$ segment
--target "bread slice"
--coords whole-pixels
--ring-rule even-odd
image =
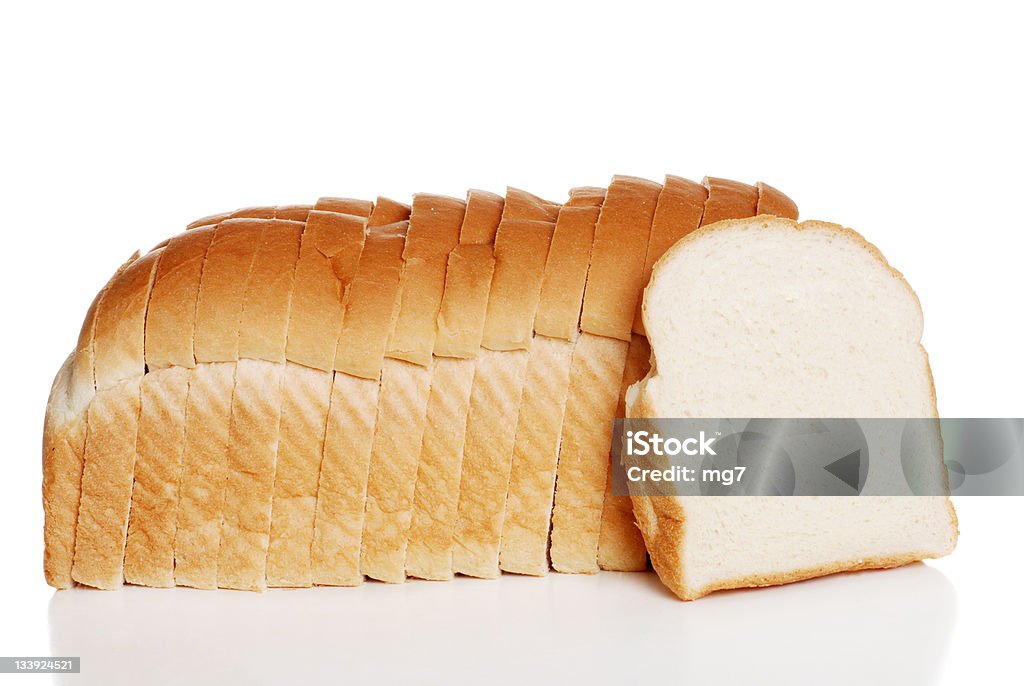
[[[497,230],[504,204],[503,197],[472,189],[468,194],[458,244],[448,255],[443,294],[437,317],[437,335],[434,341],[434,367],[417,475],[406,553],[406,573],[419,578],[440,580],[451,579],[455,528],[458,511],[459,490],[471,392],[476,369],[476,357],[482,340],[488,298],[495,264],[491,242]]]
[[[153,280],[163,249],[146,254],[131,264],[110,283],[97,308],[93,345],[96,394],[89,405],[80,498],[78,509],[72,577],[77,582],[98,588],[115,588],[123,583],[123,563],[132,491],[140,401],[140,380],[145,370],[144,351],[144,334],[146,311]]]
[[[554,228],[552,222],[519,218],[519,214],[547,210],[543,206],[523,205],[506,206],[495,240],[495,266],[484,329],[483,346],[478,356],[468,415],[453,559],[453,572],[485,578],[495,578],[499,573],[500,542],[515,436],[515,430],[529,356],[526,350],[532,339],[533,323]]]
[[[140,256],[136,252],[116,272],[109,282],[101,289],[88,308],[75,349],[67,358],[55,377],[48,400],[43,439],[44,568],[44,576],[49,585],[56,588],[69,588],[73,583],[71,575],[86,442],[88,406],[95,395],[94,344],[97,314],[100,302],[110,286]]]
[[[534,327],[536,334],[531,345],[525,385],[518,418],[502,533],[499,565],[503,571],[535,575],[545,575],[549,568],[547,551],[557,463],[571,367],[591,250],[599,206],[565,206],[559,212],[546,266]],[[603,197],[604,189],[588,190],[588,197]],[[577,190],[569,200],[578,199],[581,193]]]
[[[304,222],[308,219],[308,214],[314,207],[313,205],[303,204],[296,204],[294,205],[280,205],[275,207],[274,218],[280,220]]]
[[[263,220],[237,219],[224,220],[216,228],[204,261],[196,306],[194,346],[197,367],[193,370],[186,404],[185,437],[175,540],[175,584],[216,589],[217,567],[226,480],[232,397],[238,358],[239,332],[246,287],[264,225]]]
[[[239,326],[239,356],[232,399],[225,491],[218,558],[218,587],[262,591],[266,586],[266,563],[269,541],[281,413],[286,344],[294,271],[298,259],[303,223],[273,219],[264,224],[248,279]]]
[[[661,186],[651,181],[629,177],[615,177],[608,189],[595,230],[581,317],[581,334],[574,351],[557,469],[550,552],[552,566],[559,572],[592,573],[598,571],[598,549],[616,403],[620,389],[638,296],[642,288],[643,268]]]
[[[365,237],[365,219],[356,215],[316,210],[311,212],[301,236],[298,258],[294,271],[288,325],[284,379],[282,383],[280,424],[266,574],[268,586],[309,586],[313,584],[312,549],[317,495],[333,381],[333,363],[343,322],[345,296],[355,275]],[[333,199],[328,204],[322,198],[318,205],[370,214],[370,204],[364,201]],[[334,321],[318,315],[318,308],[324,308],[338,319]],[[307,364],[297,364],[293,360],[304,360]]]
[[[381,395],[368,477],[364,528],[362,540],[361,572],[370,578],[395,583],[404,582],[406,550],[432,375],[432,353],[436,331],[436,320],[443,294],[448,253],[457,245],[465,211],[464,201],[437,195],[419,194],[414,199],[402,258],[403,264],[399,286],[398,311],[389,339],[387,357],[382,368]]]
[[[355,275],[345,297],[343,327],[337,344],[334,363],[335,371],[318,485],[312,554],[313,584],[350,585],[361,583],[360,555],[370,457],[376,427],[382,368],[388,335],[397,311],[397,301],[407,221],[373,228],[368,232]]]
[[[933,417],[937,415],[928,358],[920,343],[923,317],[915,294],[878,251],[853,231],[831,224],[762,217],[720,223],[684,238],[658,262],[644,300],[644,319],[657,364],[648,377],[629,391],[627,406],[630,417]],[[633,504],[653,563],[663,581],[682,599],[692,599],[718,589],[777,584],[847,570],[887,567],[950,553],[957,538],[956,519],[947,497],[707,497],[636,497]]]

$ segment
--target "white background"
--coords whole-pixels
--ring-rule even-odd
[[[652,575],[524,578],[251,594],[186,591],[51,592],[41,573],[40,438],[50,379],[74,343],[88,302],[117,266],[137,248],[147,249],[201,215],[246,205],[308,202],[323,194],[408,199],[416,190],[462,195],[469,186],[501,191],[509,183],[559,201],[573,185],[605,185],[613,173],[766,180],[796,198],[804,216],[852,225],[879,247],[920,293],[941,411],[946,416],[1024,416],[1021,295],[1024,247],[1021,16],[1012,3],[734,3],[548,2],[391,4],[177,3],[155,10],[138,3],[5,3],[0,11],[0,188],[3,218],[2,284],[6,321],[0,341],[6,390],[1,397],[7,463],[0,482],[0,655],[82,654],[85,673],[67,683],[177,681],[186,670],[248,683],[331,674],[350,682],[601,681],[666,678],[691,683],[1019,683],[1023,501],[1017,498],[960,500],[962,544],[951,558],[902,570],[830,578],[778,589],[729,593],[688,604],[675,602]],[[39,683],[48,677],[13,676],[14,683]]]

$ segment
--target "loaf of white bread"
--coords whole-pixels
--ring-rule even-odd
[[[656,263],[643,303],[643,317],[656,360],[647,376],[629,390],[627,404],[629,417],[852,417],[937,417],[936,399],[926,352],[921,345],[922,317],[919,302],[901,274],[892,269],[878,250],[853,231],[833,224],[763,217],[725,221],[686,236]],[[778,584],[840,571],[890,567],[949,554],[957,541],[957,520],[948,496],[756,497],[633,497],[638,521],[655,568],[666,585],[682,599],[692,599],[719,589]]]
[[[624,416],[626,387],[648,374],[650,353],[638,305],[655,263],[668,248],[703,225],[761,214],[796,219],[796,205],[772,187],[708,178],[701,185],[670,175],[663,184],[617,176],[607,188],[576,188],[562,205],[510,188],[504,197],[472,190],[464,200],[425,194],[415,196],[411,207],[389,200],[322,199],[313,206],[257,207],[204,218],[146,254],[132,256],[98,294],[86,316],[76,348],[56,376],[48,405],[44,435],[45,576],[54,587],[139,585],[245,589],[358,584],[364,580],[447,579],[456,574],[490,578],[503,571],[528,574],[645,569],[647,553],[629,498],[612,496],[609,475],[612,417]]]

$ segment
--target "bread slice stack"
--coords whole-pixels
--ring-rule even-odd
[[[831,224],[761,216],[722,222],[681,239],[656,263],[643,303],[643,318],[656,363],[648,375],[628,392],[629,417],[784,418],[819,417],[937,417],[936,402],[927,356],[921,344],[922,316],[916,295],[877,250],[853,231]],[[957,522],[948,496],[897,497],[870,496],[786,497],[633,497],[636,515],[654,566],[663,581],[682,599],[692,599],[719,589],[778,584],[840,571],[890,567],[950,553],[957,540]]]
[[[662,183],[617,176],[607,188],[578,187],[560,204],[512,188],[503,196],[471,190],[464,200],[422,193],[408,205],[387,199],[323,198],[313,205],[253,207],[203,218],[145,255],[133,255],[98,294],[85,319],[77,345],[57,375],[48,404],[44,438],[45,576],[53,587],[141,585],[247,589],[359,584],[366,578],[398,583],[406,578],[495,577],[502,571],[529,574],[645,569],[646,551],[627,498],[611,496],[608,476],[612,418],[622,414],[625,387],[647,374],[649,350],[637,306],[654,264],[670,245],[710,220],[769,212],[795,218],[796,206],[777,190],[711,178],[699,184],[672,176]]]

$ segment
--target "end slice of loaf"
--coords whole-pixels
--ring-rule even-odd
[[[923,319],[916,295],[876,249],[854,232],[831,223],[794,221],[765,216],[717,223],[682,239],[656,264],[644,301],[644,320],[657,363],[651,373],[627,394],[629,417],[933,417],[937,415],[928,358],[920,343]],[[957,538],[956,517],[947,497],[705,497],[634,497],[634,509],[654,565],[662,580],[682,599],[692,599],[718,589],[779,584],[840,571],[888,567],[950,553]]]

